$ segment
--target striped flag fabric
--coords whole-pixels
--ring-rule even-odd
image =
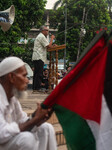
[[[42,104],[43,108],[53,107],[54,110],[63,129],[64,134],[66,141],[68,150],[111,150],[112,148],[112,90],[112,51],[111,32],[108,36],[105,31],[101,31],[92,41],[85,50],[80,59],[72,69],[63,79],[52,92],[45,100]]]

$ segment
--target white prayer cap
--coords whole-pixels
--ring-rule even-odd
[[[17,69],[21,67],[25,64],[20,58],[13,56],[9,57],[8,57],[3,60],[0,64],[0,77],[9,73],[16,70]]]

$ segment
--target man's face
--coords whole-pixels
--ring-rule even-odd
[[[49,31],[47,27],[45,27],[42,31],[42,32],[46,37],[48,35]]]
[[[14,72],[13,73],[13,84],[14,88],[18,90],[18,91],[22,91],[26,90],[27,86],[29,81],[27,77],[27,72],[25,66],[23,66],[21,67]]]

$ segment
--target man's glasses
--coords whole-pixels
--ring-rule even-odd
[[[44,31],[50,31],[48,29],[44,29]]]

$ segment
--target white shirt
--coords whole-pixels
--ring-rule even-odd
[[[28,118],[26,113],[23,110],[22,112],[22,108],[18,100],[14,97],[12,97],[10,103],[9,103],[5,92],[1,84],[0,85],[0,144],[2,144],[8,141],[12,137],[21,132],[20,131],[18,124],[21,123],[25,122]]]
[[[45,47],[49,45],[49,41],[48,43],[46,36],[45,38],[44,34],[40,33],[36,38],[34,43],[34,47],[33,51],[32,60],[39,60],[39,59],[43,61],[45,64],[46,60],[46,57],[47,53],[46,55],[47,51],[46,53],[47,49],[47,48]]]

